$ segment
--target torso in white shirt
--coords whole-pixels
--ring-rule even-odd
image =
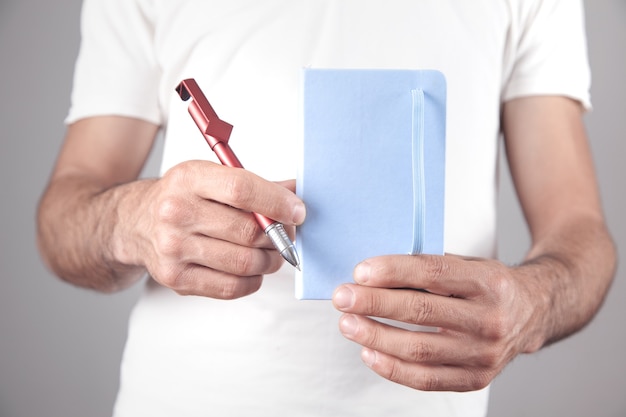
[[[495,257],[495,197],[500,108],[503,99],[534,92],[547,80],[560,78],[555,70],[568,64],[550,65],[551,69],[517,75],[520,68],[528,69],[540,53],[529,47],[528,57],[520,57],[525,26],[543,12],[536,1],[348,0],[244,0],[210,1],[120,0],[90,7],[84,17],[86,22],[99,20],[98,7],[106,8],[113,24],[128,32],[129,44],[136,38],[152,42],[149,57],[158,103],[143,113],[138,105],[127,114],[163,123],[167,130],[162,172],[187,159],[214,159],[173,88],[184,78],[195,77],[221,118],[235,125],[230,143],[246,168],[270,180],[295,178],[297,142],[300,136],[300,68],[388,68],[437,69],[445,74],[448,86],[445,239],[447,252],[486,257]],[[226,301],[180,296],[150,281],[132,315],[122,369],[121,385],[114,416],[279,416],[485,416],[488,390],[471,393],[423,393],[384,380],[360,362],[359,347],[338,334],[338,314],[328,301],[297,301],[294,296],[293,270],[288,266],[266,278],[260,292],[238,300]],[[124,74],[108,75],[97,64],[98,57],[86,54],[78,68],[73,107],[68,121],[102,110],[88,110],[92,75],[89,71],[99,71],[113,83],[125,83]],[[576,95],[578,90],[586,91],[586,67],[558,94]],[[558,4],[564,19],[579,10],[577,2],[574,6]],[[113,59],[118,50],[99,50]],[[119,64],[140,58],[130,53]],[[515,91],[507,89],[513,78],[517,82]],[[569,29],[576,34],[582,29],[573,23]],[[125,9],[118,17],[114,8]]]

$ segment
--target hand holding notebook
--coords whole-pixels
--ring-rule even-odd
[[[323,70],[305,69],[303,93],[304,129],[301,164],[297,180],[297,192],[307,206],[307,221],[297,229],[296,245],[302,261],[302,271],[296,274],[296,296],[301,299],[329,299],[338,284],[352,281],[352,271],[356,264],[369,257],[390,254],[443,254],[443,221],[445,166],[445,108],[446,92],[445,79],[440,72],[427,70]]]

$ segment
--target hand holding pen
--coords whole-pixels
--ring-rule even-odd
[[[211,149],[218,157],[223,165],[235,168],[244,168],[230,147],[228,143],[233,126],[219,118],[194,79],[186,79],[181,82],[176,89],[182,100],[193,99],[189,106],[189,112]],[[300,262],[298,254],[293,243],[288,236],[282,224],[261,214],[254,212],[256,220],[283,258],[296,268],[300,269]]]
[[[305,206],[295,194],[295,180],[277,184],[243,169],[234,169],[210,161],[192,160],[180,163],[170,168],[159,179],[148,179],[120,185],[111,199],[118,217],[112,228],[103,230],[112,234],[109,257],[120,263],[111,266],[145,269],[155,282],[180,294],[226,299],[235,299],[254,293],[262,286],[263,276],[277,271],[283,264],[283,260],[251,213],[257,212],[279,221],[286,226],[292,227],[305,221]],[[120,119],[129,132],[124,143],[137,138],[145,144],[156,132],[156,126],[133,119]]]
[[[144,190],[140,198],[128,201],[126,211],[135,213],[134,217],[123,222],[139,237],[130,237],[124,246],[126,264],[144,266],[155,281],[183,295],[194,295],[222,299],[236,299],[256,292],[262,285],[264,276],[276,271],[285,263],[250,212],[261,211],[291,227],[302,222],[305,215],[302,203],[293,192],[295,181],[278,184],[265,180],[246,170],[229,168],[209,161],[193,160],[183,162],[171,168],[160,179],[137,182]]]

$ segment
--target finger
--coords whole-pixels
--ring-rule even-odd
[[[269,248],[274,247],[252,214],[221,203],[184,194],[171,195],[159,201],[157,211],[159,221],[170,226],[174,229],[185,230],[190,233],[196,233],[250,247]]]
[[[424,391],[455,391],[460,392],[473,391],[485,388],[496,375],[492,373],[481,369],[467,367],[445,366],[434,366],[404,361],[396,357],[377,351],[365,347],[360,354],[363,362],[379,375],[394,382]]]
[[[277,181],[276,183],[286,188],[292,192],[295,193],[296,191],[296,181],[295,179],[291,179],[289,180]]]
[[[369,259],[357,265],[354,271],[354,280],[360,284],[373,287],[386,288],[406,288],[423,289],[435,294],[465,298],[470,298],[484,294],[488,289],[492,272],[477,260],[451,255],[440,256],[434,255],[388,255]]]
[[[164,243],[159,249],[159,255],[164,259],[172,259],[182,264],[195,264],[242,277],[267,274],[277,271],[282,263],[282,259],[275,249],[267,249],[253,248],[239,245],[226,241],[199,235],[191,235],[183,238],[176,242]]]
[[[439,327],[459,331],[480,330],[482,326],[482,309],[468,300],[442,296],[425,292],[411,290],[374,288],[351,284],[346,284],[337,288],[333,295],[333,302],[336,308],[341,311],[366,316],[381,317],[424,326]]]
[[[158,282],[171,288],[181,295],[194,295],[227,300],[239,298],[256,292],[261,286],[263,279],[262,275],[242,277],[211,269],[204,266],[192,264],[188,264],[173,276]]]
[[[196,224],[199,227],[196,229],[199,233],[245,246],[270,249],[274,247],[270,239],[252,214],[223,204],[203,200],[203,209],[198,213],[199,218]],[[290,238],[294,240],[295,234],[295,226],[286,225],[285,230]]]
[[[187,181],[192,191],[203,198],[220,202],[245,211],[255,212],[264,215],[287,225],[297,225],[303,222],[305,215],[305,208],[303,202],[291,191],[280,185],[266,180],[244,169],[227,167],[205,161],[191,161],[185,165],[185,172],[179,174],[175,171],[170,175],[183,175],[183,181]]]
[[[217,207],[206,207],[201,211],[207,213],[203,215],[201,213],[195,229],[198,233],[214,238],[228,241],[239,245],[257,248],[271,249],[275,248],[272,242],[251,213],[242,211],[222,204],[212,202],[209,204],[219,206]],[[295,226],[286,225],[284,230],[292,240],[295,236]]]
[[[271,242],[257,222],[252,214],[219,203],[209,202],[205,200],[198,211],[193,216],[198,218],[194,224],[194,231],[197,233],[243,246],[269,249],[274,247]]]
[[[492,361],[492,355],[486,355],[485,350],[491,352],[490,348],[477,341],[467,339],[461,343],[464,336],[456,332],[442,332],[414,331],[403,329],[385,324],[372,319],[356,315],[347,314],[340,317],[340,330],[345,337],[365,347],[391,355],[404,361],[432,365],[445,365],[483,367],[490,367],[495,365]]]
[[[189,234],[199,234],[251,247],[271,247],[271,244],[254,218],[251,214],[217,202],[207,200],[191,198],[185,195],[169,196],[160,202],[157,210],[158,214],[158,219],[162,224],[170,226],[161,233],[181,233],[185,231]]]

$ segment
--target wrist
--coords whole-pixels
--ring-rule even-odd
[[[549,295],[551,291],[544,289],[545,283],[538,279],[542,274],[545,267],[539,263],[533,261],[522,264],[513,268],[512,273],[518,288],[518,294],[526,311],[526,321],[523,326],[523,332],[520,338],[520,353],[533,353],[541,349],[545,344],[548,337],[550,325],[549,321],[551,300]]]
[[[149,226],[145,222],[147,210],[146,205],[150,200],[147,196],[150,187],[157,180],[141,180],[119,186],[110,191],[114,194],[111,199],[113,203],[111,209],[113,220],[108,248],[108,261],[123,269],[130,269],[145,268],[145,263],[142,249],[147,241],[145,237],[145,232]]]
[[[574,287],[568,284],[571,273],[566,262],[557,255],[543,254],[527,260],[515,268],[518,281],[525,287],[525,300],[532,309],[532,315],[527,327],[527,339],[523,353],[532,353],[551,343],[561,339],[577,329],[576,324],[584,320],[577,315],[579,310],[575,304],[576,296]]]

